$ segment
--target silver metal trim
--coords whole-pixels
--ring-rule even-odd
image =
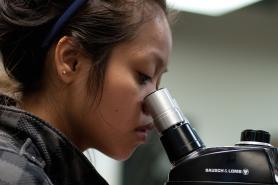
[[[238,145],[254,145],[265,146],[272,147],[274,146],[268,143],[253,141],[241,141],[235,144]]]

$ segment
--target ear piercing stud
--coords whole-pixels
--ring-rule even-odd
[[[64,76],[66,74],[66,70],[63,70],[62,73]]]

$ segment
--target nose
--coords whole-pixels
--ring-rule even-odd
[[[142,105],[142,109],[144,114],[150,116],[151,115],[146,105],[145,100],[146,97],[156,91],[156,89],[153,89],[147,93],[143,100]]]
[[[144,95],[142,103],[142,110],[144,114],[150,117],[151,117],[151,115],[146,105],[145,104],[145,98],[149,95],[156,91],[157,89],[156,84],[150,84],[146,89]]]
[[[143,101],[142,106],[142,111],[144,115],[144,118],[145,122],[149,124],[149,123],[153,124],[154,122],[153,118],[150,113],[148,109],[147,108],[147,107]]]
[[[148,110],[146,105],[144,101],[142,103],[142,110],[144,114],[150,116],[150,114],[149,110]]]

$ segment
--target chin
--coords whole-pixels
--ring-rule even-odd
[[[106,154],[110,157],[116,160],[120,161],[124,161],[128,159],[129,159],[129,158],[134,152],[136,148],[128,149],[122,149],[122,151],[119,147],[116,152],[115,150],[112,154],[112,151],[110,154]]]

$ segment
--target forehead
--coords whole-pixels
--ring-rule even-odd
[[[133,52],[140,53],[153,53],[159,55],[160,58],[168,59],[170,52],[172,48],[172,37],[171,32],[167,18],[163,11],[162,10],[154,15],[149,19],[138,29],[138,33],[134,39],[127,43],[128,46],[129,44],[129,50]]]
[[[166,16],[162,9],[158,9],[157,12],[147,15],[141,25],[137,27],[137,31],[134,37],[130,40],[120,43],[113,48],[110,58],[114,61],[117,60],[115,64],[120,65],[124,64],[125,65],[132,65],[135,63],[131,61],[139,61],[139,63],[145,64],[147,63],[142,61],[149,61],[148,64],[154,63],[151,61],[159,61],[160,65],[167,67],[168,63],[169,56],[172,48],[172,38],[170,29],[168,21]]]

